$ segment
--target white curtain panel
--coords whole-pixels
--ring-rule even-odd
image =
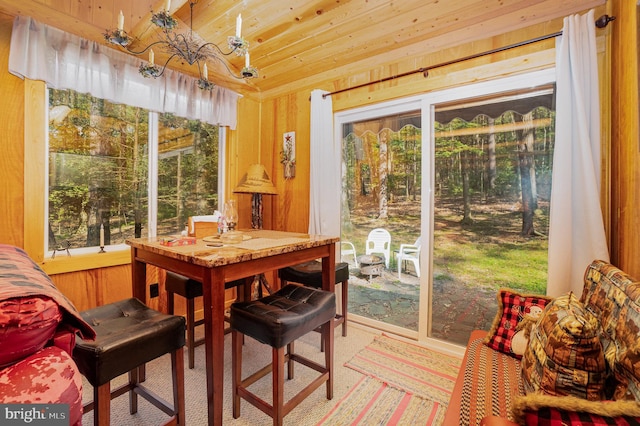
[[[237,121],[237,103],[239,95],[231,90],[216,86],[212,91],[206,91],[198,88],[196,79],[168,69],[157,79],[143,77],[138,71],[139,64],[146,63],[147,58],[135,57],[76,36],[38,22],[29,17],[18,16],[14,19],[9,58],[9,71],[18,77],[45,81],[49,87],[60,89],[70,89],[113,102],[144,108],[152,111],[173,113],[179,116],[203,121],[215,125],[222,125],[235,129]]]
[[[341,182],[340,170],[341,164],[341,144],[334,142],[332,101],[331,96],[322,97],[328,92],[320,90],[313,90],[311,94],[310,150],[310,202],[309,233],[339,237],[341,230],[340,218]]]
[[[552,183],[549,246],[549,263],[547,293],[553,297],[573,290],[579,296],[582,292],[584,271],[595,258],[609,261],[609,257],[600,202],[600,117],[597,58],[594,18],[594,10],[582,16],[575,15],[564,18],[563,34],[557,41],[556,71],[557,75],[556,111],[556,139]]]

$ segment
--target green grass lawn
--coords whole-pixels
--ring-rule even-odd
[[[472,224],[461,224],[461,216],[454,208],[436,208],[433,253],[434,264],[433,270],[434,280],[455,280],[469,287],[480,286],[497,290],[502,287],[508,287],[530,293],[545,294],[547,278],[547,240],[546,236],[523,237],[519,235],[522,222],[521,213],[496,203],[475,210]],[[359,255],[365,253],[365,242],[369,231],[377,227],[385,228],[392,234],[391,250],[398,250],[402,243],[413,244],[420,233],[420,209],[419,202],[390,203],[389,219],[382,220],[357,212],[352,212],[350,229],[343,228],[342,240],[353,242]],[[540,214],[536,219],[536,226],[545,232],[545,218]],[[396,268],[393,255],[390,268]]]

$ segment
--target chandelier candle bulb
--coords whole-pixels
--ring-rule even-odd
[[[124,27],[124,16],[122,10],[120,10],[118,17],[118,27],[117,27],[119,31],[123,31]]]
[[[154,61],[155,57],[153,49],[150,49],[149,54],[149,63],[150,65],[154,65]]]
[[[165,9],[167,13],[169,13],[171,5],[171,0],[167,0],[166,4],[166,8]]]
[[[246,53],[245,54],[245,67],[248,68],[249,68],[250,62],[250,57],[248,52]]]
[[[203,76],[204,80],[208,81],[208,70],[206,62],[203,67]]]
[[[240,38],[241,36],[241,29],[242,21],[241,14],[238,14],[236,22],[236,37]]]

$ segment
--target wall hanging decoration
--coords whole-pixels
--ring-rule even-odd
[[[290,179],[295,177],[295,168],[296,164],[295,155],[295,132],[287,132],[283,134],[283,150],[279,153],[281,154],[281,158],[280,162],[283,164],[284,170],[284,175],[285,179]]]

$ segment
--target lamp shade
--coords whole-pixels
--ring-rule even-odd
[[[247,173],[243,177],[234,191],[236,193],[246,193],[269,194],[277,194],[277,189],[273,184],[263,165],[259,164],[253,164],[249,166]]]

